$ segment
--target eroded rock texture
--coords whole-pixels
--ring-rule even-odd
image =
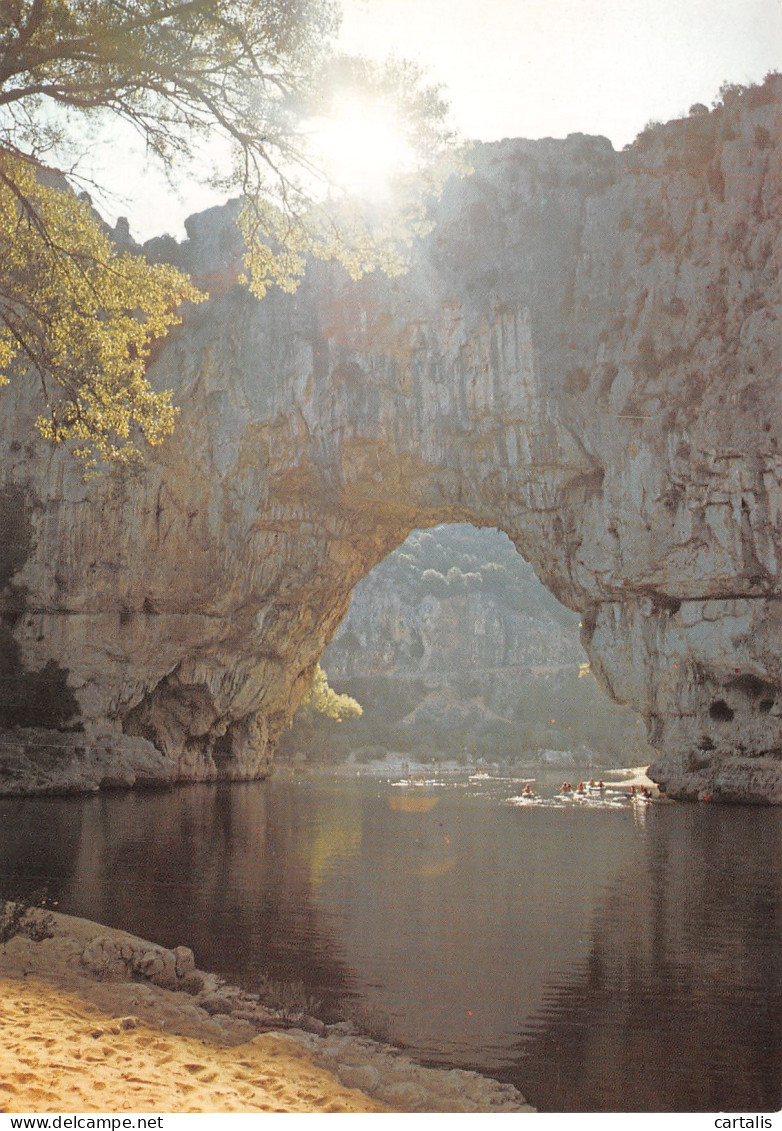
[[[296,296],[272,293],[260,304],[234,283],[239,253],[230,207],[192,218],[185,246],[157,240],[148,253],[177,259],[215,289],[164,346],[153,369],[157,384],[173,387],[182,412],[177,434],[141,473],[84,484],[66,458],[33,439],[36,387],[3,391],[0,581],[4,613],[0,694],[7,789],[22,779],[14,768],[48,743],[55,762],[61,747],[133,748],[141,778],[247,778],[265,773],[274,743],[306,687],[313,665],[345,612],[353,585],[414,528],[452,520],[503,528],[560,601],[582,612],[584,644],[607,690],[643,714],[659,756],[650,773],[675,796],[752,801],[782,801],[782,660],[780,656],[780,281],[780,79],[730,97],[721,110],[648,131],[625,153],[599,138],[507,142],[476,147],[473,176],[449,188],[407,277],[349,282],[338,268],[316,263]]]

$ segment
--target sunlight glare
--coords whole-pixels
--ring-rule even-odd
[[[398,119],[391,109],[372,101],[347,100],[337,104],[330,115],[313,120],[308,131],[316,162],[323,166],[331,187],[347,194],[377,199],[389,195],[394,177],[413,168],[414,154]]]

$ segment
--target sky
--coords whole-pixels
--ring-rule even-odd
[[[430,81],[443,85],[451,104],[453,121],[464,138],[489,141],[507,137],[562,137],[574,132],[606,135],[617,149],[632,141],[650,120],[664,121],[685,115],[693,103],[713,104],[722,83],[760,82],[768,71],[782,67],[782,0],[343,0],[342,50],[380,57],[390,54],[418,61]],[[184,216],[222,201],[211,190],[189,184],[175,196],[148,174],[131,201],[114,202],[113,212],[129,215],[132,233],[138,240],[166,232],[182,239]],[[134,168],[143,166],[143,156],[137,157]]]
[[[468,139],[494,140],[504,137],[563,137],[572,132],[603,134],[618,148],[632,141],[650,119],[664,120],[685,115],[692,103],[712,104],[723,81],[743,83],[761,80],[768,71],[782,66],[782,0],[343,0],[342,42],[346,50],[398,54],[417,59],[449,90],[454,119]]]

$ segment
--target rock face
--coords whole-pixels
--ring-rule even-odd
[[[622,154],[600,138],[505,142],[475,148],[473,176],[450,186],[405,278],[350,281],[335,266],[315,264],[296,296],[273,293],[260,303],[233,282],[240,264],[231,207],[191,219],[187,244],[156,240],[149,254],[174,258],[213,286],[213,294],[166,343],[154,365],[154,382],[173,389],[182,411],[177,434],[143,471],[84,484],[69,460],[32,439],[37,387],[20,384],[3,391],[0,580],[3,613],[0,724],[31,752],[48,747],[50,757],[80,729],[85,745],[131,739],[145,764],[157,750],[176,779],[247,778],[265,773],[274,743],[305,690],[313,666],[344,615],[353,585],[414,529],[448,521],[497,526],[506,531],[552,593],[582,615],[584,645],[606,690],[642,713],[659,756],[650,772],[673,796],[782,802],[782,658],[780,654],[780,365],[782,150],[779,143],[782,79],[757,88],[728,92],[720,109],[647,131]]]

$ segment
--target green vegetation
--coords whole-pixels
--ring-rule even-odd
[[[492,688],[492,679],[478,674],[472,681],[451,680],[449,687],[450,713],[435,701],[428,716],[418,709],[432,692],[424,680],[407,680],[390,676],[360,677],[351,675],[344,683],[364,704],[363,716],[335,728],[312,718],[308,724],[298,716],[293,731],[286,735],[281,756],[300,750],[313,762],[340,761],[355,753],[360,762],[384,757],[387,751],[395,751],[425,761],[450,758],[469,766],[477,760],[510,761],[536,760],[540,751],[592,751],[606,765],[648,760],[642,721],[627,709],[611,702],[592,677],[579,679],[577,663],[546,672],[516,671],[500,687]]]
[[[151,344],[180,319],[176,312],[181,302],[201,298],[187,279],[171,267],[147,264],[141,257],[118,253],[84,202],[64,190],[42,183],[32,164],[0,149],[0,386],[32,366],[40,380],[46,411],[36,420],[39,432],[51,442],[76,441],[75,453],[89,471],[97,465],[96,455],[109,462],[126,463],[138,455],[133,435],[140,433],[151,446],[159,443],[171,432],[176,414],[170,392],[156,393],[145,378]]]
[[[410,242],[426,227],[425,195],[438,190],[452,165],[453,139],[438,89],[426,86],[414,66],[399,62],[382,66],[335,56],[332,45],[338,26],[338,8],[329,0],[9,0],[0,6],[0,383],[31,371],[39,378],[44,409],[37,423],[40,433],[53,443],[69,442],[89,470],[100,461],[126,463],[139,458],[139,439],[157,445],[171,432],[176,417],[170,394],[154,392],[145,375],[153,346],[179,318],[181,303],[203,298],[182,274],[130,254],[117,254],[88,199],[76,199],[71,188],[97,188],[80,175],[79,165],[96,131],[119,122],[133,129],[173,182],[208,175],[217,189],[242,194],[247,281],[258,296],[271,284],[294,290],[309,254],[340,261],[355,278],[372,268],[401,271]],[[330,113],[335,101],[347,95],[393,106],[414,158],[415,171],[396,179],[394,205],[383,211],[353,199],[331,183],[304,122]],[[67,180],[51,167],[67,170]]]
[[[302,707],[319,713],[334,721],[339,722],[347,718],[358,718],[364,713],[360,704],[349,695],[336,692],[329,684],[325,670],[318,664],[315,670],[311,687],[302,701]]]
[[[578,628],[579,615],[565,607],[541,585],[529,563],[524,560],[508,538],[493,528],[478,529],[465,525],[449,525],[411,533],[407,540],[382,563],[382,583],[402,589],[406,599],[415,602],[427,595],[445,598],[480,592],[491,594],[509,608],[525,614],[531,609],[544,611],[546,616],[563,627]]]
[[[742,109],[754,109],[776,102],[781,78],[780,72],[773,71],[766,75],[763,83],[746,85],[723,83],[710,111],[703,103],[692,104],[687,117],[664,122],[650,120],[636,139],[624,148],[632,154],[648,152],[658,145],[667,150],[666,171],[682,170],[693,176],[708,174],[716,152],[720,145],[735,138]]]
[[[283,755],[298,752],[315,761],[340,761],[352,754],[365,762],[394,751],[423,760],[452,757],[469,765],[476,760],[535,760],[541,750],[594,752],[611,765],[648,755],[642,722],[633,712],[609,701],[590,672],[579,639],[579,615],[563,607],[544,587],[504,534],[465,526],[446,526],[415,533],[357,586],[349,615],[322,659],[332,684],[355,695],[364,706],[363,715],[335,727],[311,713],[300,713],[283,743]]]

